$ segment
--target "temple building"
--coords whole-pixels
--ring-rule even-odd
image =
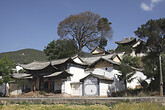
[[[114,43],[118,44],[118,47],[115,49],[118,50],[121,52],[127,52],[125,53],[129,54],[134,57],[137,56],[137,57],[141,57],[146,55],[147,49],[144,48],[145,42],[139,39],[137,41],[135,37],[130,37],[132,38],[124,38],[124,39],[120,41],[117,41]],[[131,52],[128,52],[129,51]]]
[[[21,67],[25,70],[26,70],[26,75],[24,76],[19,77],[19,75],[15,74],[14,78],[18,78],[19,79],[23,78],[28,79],[29,83],[24,84],[24,89],[20,88],[19,94],[20,92],[21,94],[21,90],[26,92],[33,91],[41,91],[52,92],[56,94],[62,94],[66,96],[68,95],[71,96],[111,96],[112,92],[121,91],[125,88],[122,82],[118,79],[117,75],[120,74],[115,68],[116,66],[120,65],[120,60],[122,59],[118,55],[114,54],[105,54],[107,55],[102,55],[87,57],[82,57],[76,56],[68,58],[60,59],[51,61],[41,62],[35,61],[29,64],[20,64]],[[10,94],[15,95],[13,94],[19,93],[12,90],[10,90]],[[14,87],[14,85],[10,88]]]

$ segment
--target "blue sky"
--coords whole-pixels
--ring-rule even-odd
[[[43,50],[45,46],[53,40],[57,40],[59,37],[57,34],[57,29],[59,22],[63,20],[67,17],[72,14],[77,14],[81,12],[88,11],[99,14],[102,17],[106,17],[111,23],[112,21],[113,36],[112,40],[108,42],[106,49],[113,49],[117,46],[113,41],[119,41],[123,39],[123,38],[135,36],[134,32],[140,25],[145,24],[148,20],[153,19],[165,18],[165,0],[0,0],[0,53],[2,52],[15,51],[20,49],[31,48],[41,50]]]

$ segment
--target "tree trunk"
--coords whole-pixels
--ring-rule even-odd
[[[160,72],[160,96],[163,96],[163,78],[162,71],[161,58],[161,54],[159,54],[159,60]]]
[[[6,88],[7,84],[5,82],[5,92],[4,96],[6,96]]]
[[[82,46],[80,44],[78,50],[78,55],[80,55],[82,50]]]
[[[127,96],[127,81],[126,80],[124,81],[125,85],[125,96]]]

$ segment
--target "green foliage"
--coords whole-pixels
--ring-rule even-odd
[[[131,66],[138,68],[140,67],[140,58],[138,57],[126,56],[123,58],[123,62],[125,62],[125,63],[130,65]]]
[[[0,59],[0,73],[1,77],[3,75],[8,75],[13,72],[12,71],[13,64],[10,60],[9,61],[7,57],[4,57]]]
[[[15,102],[11,101],[10,104],[15,104]]]
[[[54,40],[48,44],[49,45],[45,47],[44,51],[47,56],[49,56],[49,59],[57,59],[69,57],[73,56],[77,51],[77,46],[76,46],[74,41],[72,40],[62,39],[64,40],[59,39],[56,41]]]
[[[29,103],[25,101],[22,102],[23,105],[27,105]]]
[[[46,102],[44,101],[40,104],[42,104],[46,105]]]
[[[148,83],[144,80],[140,82],[140,83],[144,90],[146,90],[148,86]]]
[[[97,25],[97,29],[102,32],[102,31],[105,32],[103,31],[108,32],[111,30],[110,24],[111,26],[112,23],[107,21],[109,20],[106,18],[102,18],[100,19],[99,20]]]
[[[97,29],[100,31],[101,37],[99,41],[99,43],[98,47],[103,48],[104,49],[107,44],[107,41],[109,41],[105,38],[111,38],[112,36],[112,29],[110,25],[113,23],[107,21],[109,20],[106,18],[102,18],[100,19],[99,20],[97,25]]]
[[[12,74],[13,70],[12,72],[13,63],[10,61],[9,61],[7,57],[4,57],[0,59],[0,76],[2,76],[2,79],[0,80],[0,84],[7,83],[12,80],[10,76],[8,75]]]
[[[20,105],[22,103],[19,102],[15,103]]]
[[[151,52],[155,52],[158,57],[156,58],[159,58],[159,70],[158,74],[159,72],[160,86],[159,84],[160,88],[160,95],[163,96],[163,77],[161,60],[161,56],[165,51],[165,18],[161,18],[157,20],[151,20],[153,19],[149,20],[146,24],[141,25],[141,27],[137,27],[139,28],[135,31],[135,33],[138,37],[142,39],[146,39],[147,43],[146,41],[146,45],[150,50]],[[144,70],[147,72],[149,72],[148,68]],[[155,71],[151,70],[152,73],[155,73],[153,72]],[[153,65],[152,63],[151,65]]]
[[[0,53],[0,58],[5,57],[3,56],[7,56],[9,60],[15,63],[16,64],[18,63],[25,64],[33,62],[34,60],[39,61],[44,61],[48,59],[48,57],[43,53],[45,52],[33,49],[22,49],[24,50],[20,50],[11,52]]]
[[[126,57],[128,56],[124,57],[122,61],[121,62],[120,67],[119,65],[118,69],[121,74],[122,75],[118,75],[120,80],[124,82],[125,88],[125,94],[127,97],[127,82],[130,82],[134,79],[132,77],[135,73],[133,69],[131,68],[130,63],[130,58],[132,57]]]
[[[118,47],[114,50],[117,52],[122,52],[131,53],[132,51],[131,46],[129,45],[118,45]]]
[[[26,73],[26,70],[22,69],[21,69],[17,72],[20,73]]]
[[[87,47],[88,49],[92,49],[90,48],[98,46],[98,43],[101,37],[111,37],[112,35],[110,24],[112,23],[109,23],[107,18],[99,18],[101,17],[97,14],[93,13],[89,11],[88,11],[74,15],[71,15],[59,23],[58,30],[58,35],[62,38],[68,38],[72,39],[76,42],[78,49],[78,53],[81,53],[81,51],[83,47]]]
[[[146,91],[142,91],[136,96],[139,97],[143,97],[150,96]]]
[[[41,95],[45,95],[47,93],[44,91],[39,91],[40,96]]]
[[[148,77],[146,78],[152,79],[150,84],[149,85],[149,90],[152,91],[158,91],[159,89],[159,85],[160,77],[158,73],[160,72],[159,66],[159,62],[158,55],[156,52],[153,52],[149,53],[146,57],[145,55],[142,59],[143,63],[143,69],[144,67],[143,73]],[[165,61],[163,60],[162,61],[162,68],[163,66],[162,70],[164,74],[165,70],[164,64],[165,66]],[[164,56],[162,56],[162,60],[163,58],[164,60]],[[165,77],[165,74],[164,75],[163,73],[163,77]],[[165,83],[165,79],[163,80]]]
[[[151,52],[153,53],[150,53],[146,56],[142,57],[142,62],[144,63],[143,68],[144,66],[144,70],[143,73],[149,78],[154,78],[157,73],[158,75],[159,70],[159,66],[158,68],[159,63],[158,54],[155,52]]]
[[[4,83],[7,83],[13,80],[12,79],[9,75],[3,75],[2,78]]]
[[[139,38],[143,39],[147,39],[146,46],[148,46],[149,47],[151,51],[155,51],[159,53],[163,52],[164,50],[165,52],[165,18],[161,18],[157,20],[151,20],[153,19],[149,20],[146,24],[141,25],[141,27],[137,27],[139,28],[135,31],[135,33]]]
[[[102,39],[100,39],[98,47],[103,48],[101,49],[105,49],[105,47],[107,44],[108,40],[106,38],[102,37],[100,38]]]
[[[15,79],[15,83],[17,84],[17,88],[18,88],[28,83],[28,80],[26,79]]]

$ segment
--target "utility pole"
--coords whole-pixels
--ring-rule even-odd
[[[163,78],[162,71],[161,58],[161,52],[159,55],[159,60],[160,72],[160,96],[163,96]]]

